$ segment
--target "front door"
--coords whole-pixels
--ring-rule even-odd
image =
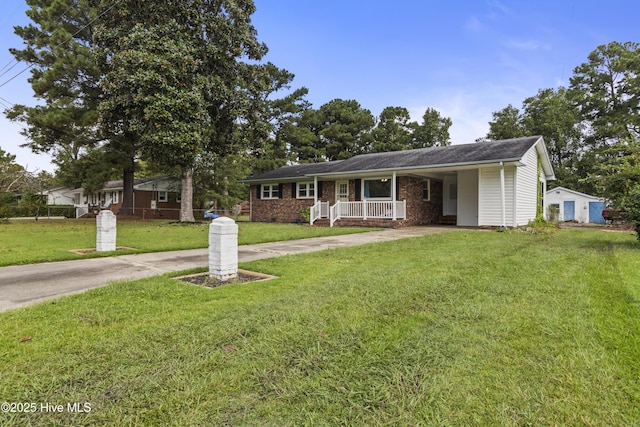
[[[337,181],[336,184],[336,202],[338,201],[345,202],[349,201],[349,185],[348,181]]]
[[[457,215],[457,178],[454,174],[454,176],[445,176],[443,183],[443,216],[453,216]]]

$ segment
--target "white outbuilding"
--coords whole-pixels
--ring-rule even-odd
[[[601,213],[607,204],[604,199],[582,193],[562,187],[556,187],[546,192],[546,196],[545,205],[550,209],[549,216],[550,217],[553,209],[556,213],[558,221],[574,221],[580,223],[606,223]]]

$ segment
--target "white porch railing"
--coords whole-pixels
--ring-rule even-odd
[[[310,207],[310,225],[312,225],[317,219],[321,218],[325,218],[329,217],[329,202],[323,202],[319,201]]]
[[[81,217],[89,212],[89,209],[88,205],[77,205],[75,206],[76,210],[76,218],[81,218]]]
[[[329,216],[331,227],[339,218],[357,218],[365,220],[368,219],[406,219],[406,201],[374,201],[364,200],[366,201],[346,202],[337,201],[335,205],[330,208]]]

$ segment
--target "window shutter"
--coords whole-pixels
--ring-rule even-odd
[[[399,194],[400,190],[400,186],[399,177],[396,177],[395,184],[396,184],[395,187],[396,187],[395,190],[396,200],[400,200],[400,196]]]
[[[361,201],[361,179],[355,179],[355,200],[357,201]]]
[[[297,198],[296,183],[294,183],[296,182],[292,183],[291,190],[292,198],[295,199]]]
[[[278,184],[278,198],[281,199],[283,198],[283,184]]]
[[[322,182],[320,181],[319,180],[317,184],[318,188],[316,190],[317,197],[320,198],[322,197]]]
[[[257,199],[261,199],[261,195],[262,185],[258,184],[256,187],[256,191]]]

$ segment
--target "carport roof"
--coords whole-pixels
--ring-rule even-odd
[[[282,180],[293,180],[305,177],[340,175],[381,171],[386,171],[454,166],[519,161],[531,147],[540,141],[544,147],[541,136],[519,138],[485,142],[389,152],[358,155],[348,159],[328,162],[287,166],[252,177],[245,179],[244,182],[262,182]],[[544,172],[552,178],[553,172],[549,163]],[[544,151],[546,156],[546,147]]]

